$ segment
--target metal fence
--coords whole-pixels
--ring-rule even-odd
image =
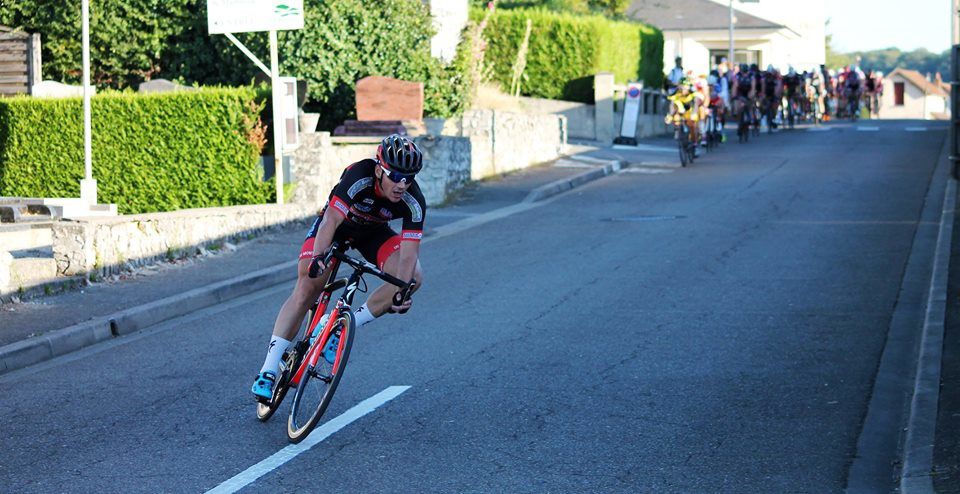
[[[642,88],[641,102],[639,115],[666,115],[665,110],[667,109],[665,96],[661,90],[657,89]],[[624,95],[627,89],[627,85],[614,85],[614,109],[617,114],[622,113],[624,102]]]

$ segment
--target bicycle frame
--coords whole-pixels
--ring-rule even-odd
[[[336,323],[341,312],[346,307],[348,311],[358,285],[362,272],[355,271],[347,285],[346,289],[339,299],[320,335],[314,342],[325,342],[330,332]],[[337,280],[326,285],[317,303],[317,308],[304,336],[307,340],[316,331],[316,327],[325,312],[333,291],[339,287],[341,280]],[[298,386],[304,373],[309,368],[315,367],[322,352],[321,345],[315,343],[310,348],[295,373],[290,380],[290,387]],[[333,259],[329,278],[335,278],[340,264],[339,259]],[[337,349],[337,358],[339,358],[342,350],[343,341],[342,339]]]
[[[316,331],[316,327],[325,312],[333,292],[344,286],[344,291],[339,298],[326,323],[315,342],[309,349],[295,373],[290,380],[290,387],[297,387],[306,371],[311,368],[315,368],[323,352],[322,343],[327,341],[328,337],[342,312],[350,309],[364,273],[368,272],[395,286],[402,287],[406,284],[403,281],[383,272],[376,267],[364,261],[353,259],[335,248],[330,251],[328,259],[330,267],[330,273],[328,280],[317,302],[317,308],[304,336],[307,340]],[[354,270],[349,278],[335,279],[342,261],[346,261]],[[343,349],[345,340],[341,339],[338,345],[335,362],[340,359]],[[332,368],[330,378],[336,373],[336,368]]]

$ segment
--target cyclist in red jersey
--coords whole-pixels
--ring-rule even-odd
[[[416,280],[413,291],[422,286],[422,271],[419,261],[419,248],[426,212],[426,203],[414,176],[422,169],[422,152],[414,142],[395,133],[383,139],[378,149],[376,158],[359,161],[346,168],[304,241],[299,258],[297,282],[293,291],[281,308],[276,320],[264,363],[250,391],[260,400],[269,400],[283,354],[291,344],[309,307],[318,297],[330,274],[326,266],[320,266],[322,274],[310,279],[308,272],[311,262],[325,254],[334,241],[347,241],[369,261],[388,273],[402,280]],[[411,300],[394,306],[393,298],[400,288],[385,283],[377,288],[356,312],[356,327],[362,326],[387,312],[400,312],[409,309]],[[399,235],[389,227],[388,221],[402,218],[402,230]],[[338,342],[331,338],[329,345],[335,349]]]

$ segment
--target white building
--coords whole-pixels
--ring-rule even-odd
[[[810,0],[802,2],[783,0],[762,0],[757,3],[734,2],[734,57],[736,63],[755,63],[764,68],[772,64],[783,72],[792,64],[798,71],[814,69],[825,62],[825,0]],[[729,49],[729,0],[634,0],[627,11],[627,16],[660,28],[664,34],[664,68],[669,71],[674,65],[674,57],[682,56],[684,68],[698,74],[705,74],[723,58],[727,57]]]
[[[899,68],[884,78],[883,86],[884,90],[880,110],[880,119],[944,119],[949,118],[949,87],[942,83],[932,82],[918,72]]]

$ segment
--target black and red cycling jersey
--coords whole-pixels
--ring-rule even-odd
[[[752,75],[748,73],[741,73],[736,74],[735,81],[739,96],[744,97],[748,97],[750,92],[752,88],[752,81],[753,83]]]
[[[793,96],[802,83],[801,78],[799,74],[795,74],[791,75],[789,74],[783,78],[784,86],[787,92],[788,96]]]
[[[402,219],[401,241],[421,241],[426,211],[426,204],[419,185],[414,181],[404,193],[401,201],[394,203],[381,194],[380,185],[374,174],[375,167],[380,165],[373,159],[366,159],[348,166],[342,174],[339,182],[331,192],[327,202],[320,214],[321,218],[329,206],[345,217],[344,226],[357,231],[374,230],[383,226],[393,219]]]

